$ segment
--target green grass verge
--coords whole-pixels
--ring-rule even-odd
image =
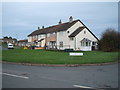
[[[100,63],[113,62],[117,61],[118,57],[118,53],[116,52],[109,52],[93,51],[86,51],[82,52],[85,54],[82,56],[69,56],[69,53],[67,52],[58,52],[54,51],[38,50],[27,50],[19,49],[15,49],[13,50],[3,50],[2,53],[2,59],[3,61],[16,62],[32,63],[43,64],[89,64]]]

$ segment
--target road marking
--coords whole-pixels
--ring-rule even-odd
[[[29,77],[22,76],[11,74],[5,73],[1,73],[4,75],[8,75],[9,76],[22,78],[27,79],[29,79]]]
[[[83,88],[94,89],[92,87],[82,86],[77,85],[73,85],[74,87],[78,87]]]

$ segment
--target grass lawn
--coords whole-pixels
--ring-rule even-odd
[[[89,64],[98,63],[113,62],[117,61],[118,57],[118,53],[116,52],[108,52],[92,51],[86,51],[82,52],[85,54],[82,56],[69,56],[69,53],[67,52],[59,52],[53,51],[37,50],[27,50],[19,49],[15,49],[13,50],[3,50],[2,53],[2,59],[3,61],[16,62],[32,63],[47,64]]]

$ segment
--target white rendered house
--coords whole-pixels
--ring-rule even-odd
[[[97,49],[97,45],[98,39],[83,23],[79,20],[73,20],[72,15],[71,17],[70,15],[69,22],[63,23],[62,24],[61,19],[58,25],[51,26],[46,28],[42,27],[41,30],[38,26],[38,30],[35,30],[35,31],[28,35],[28,42],[31,42],[31,44],[34,44],[40,47],[44,47],[47,46],[47,49],[58,49],[62,50],[67,49],[72,49],[76,50],[89,51]]]

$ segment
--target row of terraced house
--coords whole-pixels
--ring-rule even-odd
[[[79,20],[73,20],[73,18],[74,17],[70,16],[69,21],[64,23],[61,22],[61,19],[57,25],[55,25],[48,27],[45,28],[43,25],[42,28],[38,27],[38,30],[33,31],[32,33],[28,35],[28,42],[32,44],[30,45],[35,45],[39,47],[47,47],[47,49],[60,49],[58,50],[71,49],[76,50],[89,51],[97,49],[97,45],[98,39],[85,25],[85,24],[78,19]]]

